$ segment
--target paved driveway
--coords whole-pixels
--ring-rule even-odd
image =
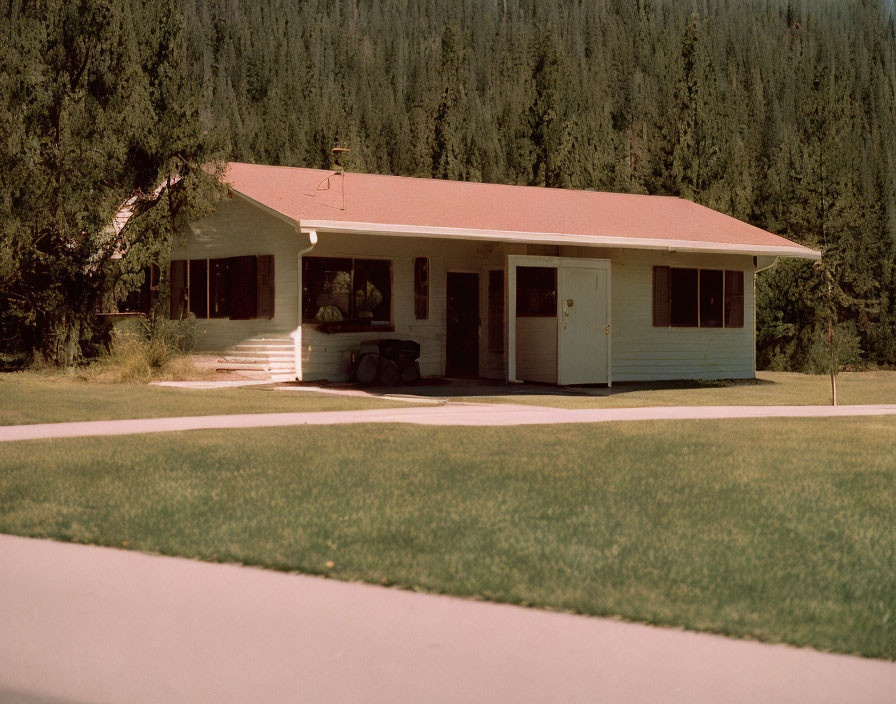
[[[683,703],[892,704],[896,699],[896,664],[694,633],[275,572],[0,535],[0,701],[125,702],[261,702],[520,703],[534,702]]]

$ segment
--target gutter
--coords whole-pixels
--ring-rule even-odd
[[[754,274],[754,278],[756,274],[768,270],[776,266],[778,262],[779,256],[775,256],[772,262],[766,266],[755,269]]]
[[[756,287],[756,274],[771,269],[777,265],[779,257],[775,256],[771,263],[763,267],[758,268],[754,270],[753,285],[753,341],[752,350],[754,374],[754,380],[756,377],[756,343],[757,331],[756,318],[757,310]],[[755,257],[753,262],[756,262]]]
[[[304,220],[305,227],[324,232],[423,238],[456,239],[471,241],[486,241],[522,244],[563,245],[639,249],[675,252],[726,254],[742,254],[758,256],[783,256],[819,260],[821,253],[801,245],[758,245],[642,237],[630,237],[603,235],[572,235],[559,233],[485,230],[477,230],[466,228],[419,226],[326,220]]]
[[[313,249],[318,241],[318,236],[316,230],[307,230],[301,227],[299,221],[294,221],[297,234],[308,234],[310,243],[308,247],[299,251],[297,257],[297,311],[298,315],[297,320],[297,327],[293,335],[294,343],[294,361],[296,380],[301,382],[303,379],[301,358],[302,351],[302,257]]]

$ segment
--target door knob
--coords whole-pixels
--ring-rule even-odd
[[[566,303],[567,307],[573,307],[574,303],[574,299],[567,299]]]
[[[610,330],[610,326],[608,323],[605,328],[605,334],[609,334]]]

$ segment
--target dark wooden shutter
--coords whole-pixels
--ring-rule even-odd
[[[230,282],[231,259],[212,259],[210,263],[210,287],[211,291],[210,306],[210,315],[214,318],[227,318],[230,314],[231,287]]]
[[[671,321],[670,312],[670,267],[666,266],[655,266],[653,269],[653,326],[669,327]]]
[[[504,353],[504,313],[505,309],[504,296],[504,270],[491,270],[488,274],[488,333],[487,350],[491,353]]]
[[[427,319],[429,307],[429,259],[424,257],[417,257],[414,261],[414,285],[415,319]]]
[[[725,271],[725,327],[730,327],[735,328],[744,326],[744,271]]]
[[[250,319],[257,316],[257,297],[256,256],[242,256],[231,258],[231,286],[230,319]]]
[[[189,287],[189,312],[199,319],[208,318],[208,260],[204,259],[189,260],[189,275],[188,279]]]
[[[271,319],[274,315],[275,302],[274,293],[274,255],[260,255],[257,258],[257,317]]]
[[[187,260],[176,260],[170,262],[170,318],[173,320],[181,319],[185,314],[186,309],[187,285]]]

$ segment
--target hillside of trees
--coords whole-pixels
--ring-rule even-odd
[[[825,252],[824,268],[805,261],[785,261],[759,277],[758,362],[760,368],[819,370],[826,368],[828,323],[833,315],[840,363],[896,365],[896,22],[892,0],[579,0],[303,0],[184,0],[168,4],[177,18],[177,61],[166,61],[164,70],[178,72],[180,87],[159,110],[172,109],[204,138],[196,153],[214,153],[223,159],[312,167],[331,167],[331,147],[350,146],[349,170],[426,177],[682,196]],[[165,31],[156,23],[134,26],[135,47]]]

